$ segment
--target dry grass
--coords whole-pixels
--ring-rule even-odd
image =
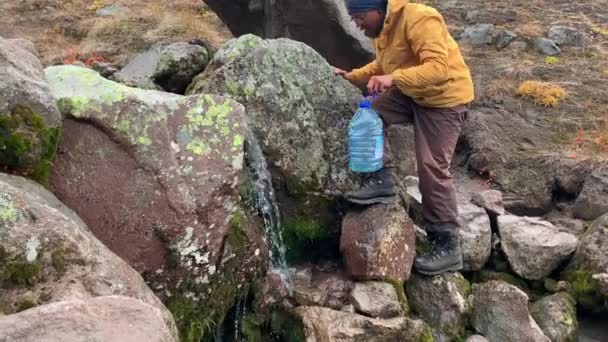
[[[517,80],[521,81],[532,77],[534,68],[534,62],[527,60],[520,60],[516,62],[512,62],[508,67],[503,68],[502,73],[505,77],[507,77],[513,80]]]
[[[57,28],[52,28],[33,34],[30,38],[34,43],[37,49],[38,53],[41,57],[43,61],[48,60],[47,56],[63,56],[68,51],[75,51],[79,50],[80,43],[79,41],[66,36]]]
[[[599,115],[595,114],[589,114],[591,123],[587,128],[582,125],[579,125],[577,133],[572,143],[576,149],[585,149],[600,152],[608,152],[608,111]]]
[[[555,148],[546,154],[547,160],[554,162],[558,162],[566,157],[566,159],[575,160],[582,162],[590,162],[599,163],[604,166],[608,166],[608,111],[602,114],[592,113],[588,113],[585,119],[580,122],[574,129],[561,129],[559,138],[555,143]]]
[[[156,4],[148,7],[145,14],[157,20],[157,26],[146,33],[147,38],[153,40],[162,40],[179,38],[184,39],[200,39],[205,41],[216,48],[223,44],[231,36],[226,30],[222,30],[223,25],[215,15],[204,6],[195,7],[182,5],[174,5],[171,11],[167,11],[166,7],[160,4]]]
[[[544,36],[544,32],[545,30],[541,23],[540,24],[538,21],[536,21],[525,23],[524,24],[517,28],[516,32],[520,35],[526,37],[532,38],[536,38]]]
[[[143,49],[149,46],[149,43],[144,39],[144,35],[150,30],[157,26],[157,22],[152,17],[142,16],[136,17],[124,17],[101,19],[96,19],[92,25],[88,35],[83,42],[83,50],[88,51],[96,49],[100,49],[105,50],[109,53],[132,53]],[[107,49],[113,49],[108,51]]]
[[[507,97],[510,97],[514,95],[515,84],[513,80],[506,78],[499,78],[490,82],[490,84],[485,88],[481,99],[488,100],[492,99],[497,101],[501,101]]]
[[[140,51],[160,41],[186,41],[194,39],[202,40],[212,47],[217,48],[230,38],[231,34],[221,21],[199,0],[65,0],[63,1],[53,1],[53,12],[46,17],[53,19],[51,24],[42,30],[32,11],[25,12],[18,6],[13,5],[6,7],[11,15],[25,17],[30,21],[20,23],[19,35],[34,42],[45,64],[62,61],[73,51],[79,51],[82,56],[102,54],[110,61],[121,62],[127,59],[129,55]],[[94,13],[97,9],[114,4],[119,4],[129,9],[124,14],[112,17],[99,17]]]
[[[532,81],[525,81],[517,88],[517,94],[525,98],[528,98],[533,100],[535,104],[547,107],[555,107],[566,98],[567,94],[566,90],[560,86],[546,82]]]

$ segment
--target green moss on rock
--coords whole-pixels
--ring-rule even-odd
[[[27,299],[26,299],[17,303],[15,312],[19,312],[24,311],[37,306],[37,304],[35,301]]]
[[[207,285],[200,285],[190,281],[183,282],[168,301],[167,306],[175,318],[180,337],[180,341],[187,342],[213,341],[214,334],[217,328],[224,320],[229,310],[234,304],[240,296],[246,293],[247,289],[239,286],[240,282],[236,279],[231,279],[224,275],[222,280],[214,279]]]
[[[0,247],[0,288],[16,286],[30,286],[36,284],[39,280],[40,274],[42,270],[42,264],[37,262],[31,263],[27,262],[23,257],[15,257],[11,258],[4,248]]]
[[[313,258],[318,254],[324,254],[324,250],[322,246],[327,243],[331,244],[332,234],[331,228],[324,225],[318,219],[299,216],[285,218],[283,226],[285,235],[284,239],[287,255],[288,262],[299,262]]]
[[[402,281],[401,280],[389,278],[385,280],[386,282],[391,284],[394,288],[396,292],[402,311],[405,315],[409,314],[410,310],[409,303],[408,303],[404,285]]]
[[[337,217],[335,201],[327,199],[321,196],[308,195],[290,196],[283,194],[280,198],[283,230],[288,262],[297,263],[325,258],[329,259],[338,258],[340,222]]]
[[[250,236],[246,233],[250,231],[252,221],[241,207],[232,216],[230,229],[225,241],[225,246],[229,246],[238,254],[221,265],[208,265],[214,268],[214,272],[209,271],[206,276],[195,277],[185,273],[183,280],[171,291],[172,295],[167,299],[166,304],[176,321],[181,341],[186,342],[214,341],[216,329],[221,325],[232,307],[250,291],[250,286],[260,274],[251,274],[248,268],[257,266],[253,265],[245,267],[246,257],[250,257],[251,249],[244,254],[249,247]],[[168,263],[179,267],[179,256],[171,256]]]
[[[454,324],[446,324],[442,326],[442,331],[449,339],[449,341],[456,342],[462,342],[466,341],[466,329],[464,325],[460,324],[452,323]]]
[[[63,275],[65,272],[66,265],[65,264],[65,257],[63,251],[59,250],[55,250],[51,255],[51,259],[52,265],[55,270],[59,275]]]
[[[237,211],[232,214],[230,222],[230,229],[226,237],[229,244],[233,247],[239,249],[245,246],[247,242],[247,236],[245,232],[245,222],[246,218],[242,212]]]
[[[572,332],[568,337],[567,335],[566,341],[571,342],[576,341],[577,335],[578,326],[578,322],[576,314],[576,303],[574,298],[569,294],[564,292],[560,292],[556,295],[558,295],[565,299],[566,306],[566,310],[562,312],[562,318],[561,323],[570,328]]]
[[[55,154],[60,135],[60,129],[55,127],[46,127],[43,118],[28,107],[16,104],[8,113],[0,113],[0,164],[6,171],[19,173],[46,185],[50,171],[50,164]]]
[[[434,338],[433,337],[431,328],[425,323],[423,331],[420,337],[419,342],[434,342]]]
[[[447,275],[449,281],[450,281],[456,285],[458,289],[458,291],[462,294],[463,298],[467,298],[470,293],[471,295],[471,286],[469,282],[462,274],[458,273],[453,273]]]
[[[244,338],[244,341],[251,342],[265,342],[263,335],[263,328],[264,320],[257,315],[253,313],[248,313],[243,319],[241,323],[241,332]]]
[[[182,288],[179,293],[175,294],[169,301],[167,305],[176,321],[179,332],[180,341],[185,342],[197,342],[209,340],[218,323],[219,317],[218,313],[212,310],[207,311],[203,309],[203,305],[198,303]],[[187,284],[184,288],[189,288]]]
[[[584,308],[593,312],[600,312],[608,310],[608,306],[604,297],[600,294],[597,281],[592,278],[593,274],[585,269],[578,269],[580,270],[573,271],[567,274],[565,278],[571,285],[572,294],[578,303],[580,305]]]

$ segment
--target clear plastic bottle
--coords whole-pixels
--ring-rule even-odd
[[[359,107],[349,124],[348,139],[349,165],[352,172],[373,172],[377,171],[383,167],[383,146],[384,142],[382,121],[378,114],[372,109],[370,100],[364,99],[360,102]]]

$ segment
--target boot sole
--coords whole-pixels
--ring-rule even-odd
[[[463,263],[462,261],[456,264],[450,265],[438,270],[428,270],[422,269],[417,267],[415,268],[418,273],[431,276],[438,275],[442,274],[446,272],[454,272],[461,271],[463,268]]]
[[[394,196],[386,197],[379,197],[367,199],[361,199],[345,197],[346,200],[352,203],[365,205],[383,203],[387,204],[388,203],[392,203],[396,200],[396,195],[392,195]]]

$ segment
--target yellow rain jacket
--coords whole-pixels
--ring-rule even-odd
[[[451,36],[441,15],[433,8],[420,4],[408,3],[408,0],[389,0],[388,12],[381,35],[373,41],[376,52],[376,60],[361,68],[352,71],[346,76],[351,82],[361,87],[366,85],[371,76],[392,74],[396,85],[402,93],[410,97],[418,104],[427,107],[445,108],[470,103],[474,98],[474,90],[470,72],[464,61],[457,44]]]

